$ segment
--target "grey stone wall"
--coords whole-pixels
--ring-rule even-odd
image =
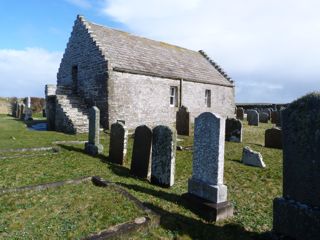
[[[72,86],[72,67],[76,65],[78,66],[78,95],[83,98],[88,107],[95,105],[100,109],[101,115],[101,122],[103,126],[108,126],[107,93],[108,64],[101,52],[94,39],[94,35],[90,32],[90,28],[82,18],[78,17],[74,25],[67,47],[63,56],[57,76],[57,81],[58,85]]]
[[[177,107],[170,106],[170,86],[177,86],[180,93],[180,81],[170,79],[141,75],[126,73],[112,71],[110,75],[108,86],[109,98],[108,104],[109,114],[109,123],[113,123],[117,120],[125,120],[125,123],[128,128],[134,128],[142,124],[150,126],[161,125],[175,126]],[[183,81],[182,104],[187,107],[191,114],[191,121],[194,122],[194,118],[202,112],[210,112],[217,113],[224,117],[234,117],[234,89],[229,87],[189,82]],[[205,89],[211,89],[211,108],[205,106]]]
[[[234,88],[216,85],[207,84],[191,82],[183,81],[182,94],[182,104],[187,107],[191,114],[191,121],[194,122],[194,119],[203,112],[210,112],[215,113],[225,118],[229,117],[230,118],[234,117],[235,115],[234,111],[235,107],[235,103]],[[205,89],[211,90],[211,107],[207,107],[205,103]]]

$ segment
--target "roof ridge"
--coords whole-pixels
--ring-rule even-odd
[[[130,36],[138,38],[143,39],[150,41],[159,43],[160,44],[164,44],[168,45],[172,47],[181,49],[194,52],[195,53],[199,52],[197,50],[193,50],[188,48],[179,46],[177,45],[162,41],[156,40],[149,38],[137,35],[130,32],[127,32],[122,30],[107,26],[96,23],[91,21],[85,20],[83,21],[87,24],[91,24],[107,29],[114,31],[120,32],[125,34],[129,34]],[[82,20],[83,18],[84,20],[83,16],[80,16]]]
[[[204,50],[199,50],[199,52],[204,58],[208,60],[211,65],[224,77],[229,81],[229,82],[234,83],[233,79],[227,74],[225,70],[212,59],[208,56]]]

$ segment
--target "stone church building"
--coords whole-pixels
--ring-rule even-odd
[[[144,124],[151,126],[162,124],[174,126],[176,121],[176,112],[181,105],[187,107],[191,115],[191,121],[202,112],[213,112],[225,116],[234,116],[235,103],[234,98],[234,84],[230,77],[213,61],[202,51],[194,51],[162,42],[132,35],[129,33],[109,28],[86,21],[82,16],[78,16],[76,20],[59,68],[57,76],[57,85],[46,85],[47,115],[50,128],[55,130],[74,133],[88,131],[88,109],[95,105],[100,109],[101,119],[101,125],[106,128],[118,120],[122,120],[129,129]]]

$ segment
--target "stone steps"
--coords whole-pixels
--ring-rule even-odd
[[[72,91],[68,88],[63,87],[59,87],[57,90],[57,103],[62,110],[64,114],[68,119],[68,120],[72,125],[76,133],[84,133],[88,132],[89,124],[89,117],[88,119],[89,112],[86,105],[83,101],[82,99],[77,96],[72,94]]]

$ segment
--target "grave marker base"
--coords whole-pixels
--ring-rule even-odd
[[[103,152],[103,145],[99,144],[97,145],[92,144],[88,142],[86,142],[85,145],[85,152],[93,156],[97,155]]]
[[[228,201],[227,201],[220,203],[214,203],[202,198],[201,198],[189,193],[186,193],[182,195],[182,199],[185,200],[186,205],[195,213],[204,219],[210,222],[214,221],[214,222],[222,220],[233,216],[233,208],[232,204]]]

